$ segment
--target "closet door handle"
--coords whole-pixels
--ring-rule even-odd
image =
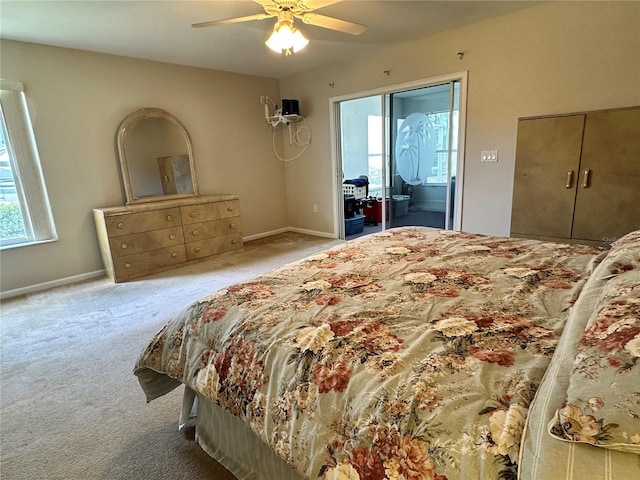
[[[572,188],[573,172],[572,170],[567,172],[567,175],[565,188],[569,189]]]
[[[583,188],[588,188],[589,186],[590,173],[590,169],[586,169],[584,172],[583,177],[583,185],[582,183]]]

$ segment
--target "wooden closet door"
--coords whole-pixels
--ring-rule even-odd
[[[610,242],[633,230],[640,229],[640,108],[630,108],[617,110],[589,113],[586,118],[583,147],[574,218],[572,238]]]
[[[569,239],[571,235],[575,196],[575,187],[580,160],[581,146],[585,115],[571,115],[569,116],[528,119],[521,119],[518,124],[511,227],[511,234],[516,235],[564,238]]]

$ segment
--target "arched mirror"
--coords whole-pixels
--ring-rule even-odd
[[[170,198],[198,196],[191,140],[188,132],[182,123],[175,116],[164,110],[157,108],[143,108],[127,116],[121,123],[117,131],[117,146],[127,204],[164,200]]]

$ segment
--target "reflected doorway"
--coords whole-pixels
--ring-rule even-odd
[[[336,139],[338,176],[341,186],[339,198],[340,237],[349,240],[362,235],[400,226],[413,225],[460,230],[461,178],[463,159],[460,154],[464,130],[464,116],[461,110],[465,75],[440,82],[399,88],[393,91],[339,100],[335,100],[337,129]]]

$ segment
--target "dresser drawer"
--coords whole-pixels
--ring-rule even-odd
[[[184,237],[182,227],[179,226],[170,228],[114,237],[109,239],[112,256],[117,257],[124,256],[171,246],[180,245],[184,244]]]
[[[238,196],[222,194],[171,199],[123,206],[109,207],[92,210],[106,274],[116,282],[124,282],[203,260],[214,255],[238,249],[243,247]]]
[[[227,201],[193,205],[181,207],[182,221],[183,224],[188,224],[239,216],[239,200],[231,200]]]
[[[228,235],[236,233],[240,233],[240,217],[232,217],[227,219],[183,225],[185,241],[186,243]]]
[[[186,244],[186,254],[188,260],[193,260],[233,250],[239,249],[243,246],[242,237],[239,233],[226,236],[192,242]]]
[[[105,218],[106,227],[109,237],[125,235],[178,226],[182,225],[180,208],[165,209],[135,213],[120,215],[109,216]]]
[[[175,246],[114,258],[113,263],[116,278],[120,281],[129,278],[141,276],[160,270],[169,265],[177,265],[185,262],[186,258],[184,245],[177,245]]]

